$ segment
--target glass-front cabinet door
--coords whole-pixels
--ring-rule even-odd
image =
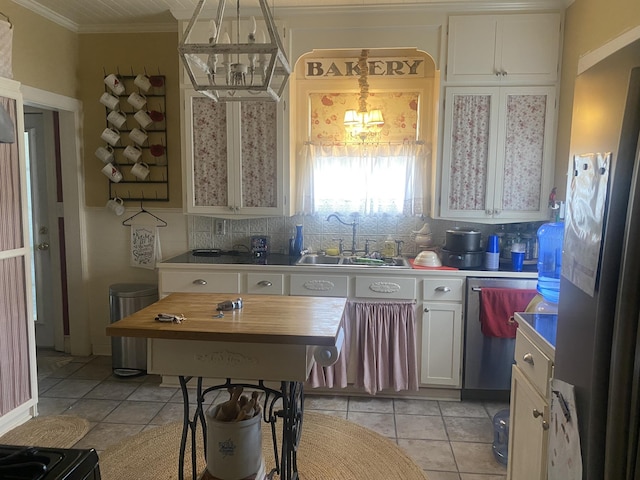
[[[445,104],[445,121],[441,191],[441,216],[445,218],[463,218],[498,222],[506,220],[530,221],[546,219],[548,215],[546,199],[551,189],[555,116],[555,89],[551,87],[452,87],[447,89]]]
[[[262,101],[220,103],[194,92],[187,92],[185,96],[185,150],[187,162],[187,213],[223,216],[245,215],[250,216],[271,216],[283,214],[286,201],[283,186],[285,180],[283,138],[283,102]]]

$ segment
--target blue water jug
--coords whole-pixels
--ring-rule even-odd
[[[539,249],[537,266],[538,272],[538,277],[537,290],[547,302],[557,304],[559,299],[559,290],[562,259],[562,255],[564,232],[564,222],[543,224],[537,231]]]

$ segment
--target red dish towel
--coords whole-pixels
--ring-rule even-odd
[[[480,294],[480,313],[481,331],[486,336],[505,338],[515,338],[518,325],[513,319],[514,312],[523,312],[538,292],[535,290],[501,288],[488,288],[482,287]]]

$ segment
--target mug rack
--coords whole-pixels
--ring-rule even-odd
[[[135,84],[136,74],[130,75],[117,75],[118,79],[124,87],[124,92],[117,94],[105,84],[105,91],[118,99],[117,110],[125,116],[124,124],[118,129],[106,118],[113,110],[105,106],[105,116],[106,128],[117,129],[120,135],[119,141],[112,146],[114,159],[112,163],[122,174],[123,178],[118,183],[109,180],[109,198],[119,197],[123,200],[136,201],[169,201],[168,161],[166,125],[166,79],[164,75],[147,75],[152,86],[146,92]],[[149,167],[149,174],[143,181],[131,173],[131,168],[138,162],[145,162]],[[129,96],[134,92],[145,97],[147,103],[141,108],[136,108],[128,102]],[[140,158],[136,161],[126,157],[124,153],[126,148],[131,145],[138,145],[141,150]],[[142,130],[148,137],[140,146],[128,135],[135,129]],[[144,129],[136,116],[137,112],[146,112],[154,121]]]

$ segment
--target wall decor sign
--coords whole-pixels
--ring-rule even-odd
[[[416,57],[381,57],[367,60],[368,68],[368,75],[372,77],[379,77],[405,79],[408,77],[416,78],[425,77],[424,59]],[[358,58],[333,58],[309,59],[305,60],[305,79],[343,79],[349,77],[356,77],[360,76],[360,69],[358,65]]]

